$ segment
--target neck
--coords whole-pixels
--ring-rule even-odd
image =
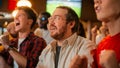
[[[108,23],[107,21],[107,25],[109,30],[110,35],[113,36],[119,33],[120,33],[120,17],[116,19],[111,19]]]
[[[24,32],[19,32],[19,38],[26,38],[30,32],[31,31],[28,31]]]
[[[68,33],[70,34],[66,34],[62,39],[58,40],[57,39],[57,44],[60,46],[62,46],[65,39],[69,38],[72,34],[73,36],[73,33]]]

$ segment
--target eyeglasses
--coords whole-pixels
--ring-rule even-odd
[[[62,16],[56,15],[54,16],[52,18],[52,16],[47,19],[50,21],[58,21],[65,20]]]

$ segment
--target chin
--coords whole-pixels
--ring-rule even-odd
[[[52,38],[57,40],[61,39],[61,35],[56,34],[52,34],[51,36]]]
[[[97,19],[100,21],[105,21],[107,18],[104,16],[97,16]]]

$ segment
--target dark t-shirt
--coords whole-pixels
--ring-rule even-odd
[[[58,67],[59,56],[60,52],[61,46],[56,46],[56,50],[55,61],[55,68],[59,68]]]

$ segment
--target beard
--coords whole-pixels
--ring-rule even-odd
[[[59,30],[60,31],[50,36],[56,40],[60,40],[63,39],[67,30],[67,26],[66,25],[64,26]]]

